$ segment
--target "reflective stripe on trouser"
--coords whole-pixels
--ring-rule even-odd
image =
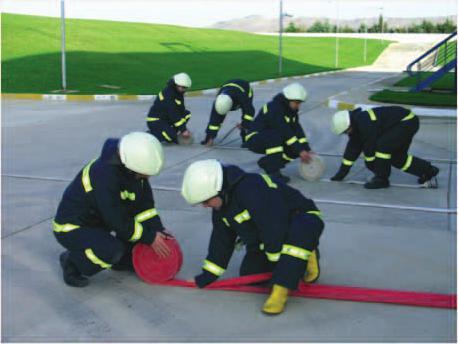
[[[70,252],[70,259],[76,267],[83,275],[90,276],[110,267],[120,261],[120,260],[126,252],[126,245],[120,240],[112,235],[106,230],[90,227],[81,227],[68,232],[54,232],[57,241]]]
[[[290,148],[284,145],[281,135],[276,130],[264,130],[250,137],[245,143],[246,147],[252,152],[265,155],[265,156],[258,160],[258,165],[268,173],[268,174],[276,172],[284,167],[285,161],[283,158],[283,154]]]
[[[158,121],[147,122],[147,124],[151,134],[155,136],[159,141],[164,142],[172,142],[177,143],[177,133],[175,129],[173,128],[166,122],[162,120],[158,120]]]
[[[279,260],[276,264],[273,273],[272,283],[278,284],[290,289],[296,289],[299,282],[304,275],[306,270],[308,255],[319,246],[319,238],[324,228],[324,223],[316,214],[298,213],[292,217],[290,226],[285,243],[282,247],[282,252]]]

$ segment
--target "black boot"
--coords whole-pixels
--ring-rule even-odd
[[[437,178],[435,178],[439,172],[439,168],[438,168],[435,166],[431,165],[431,167],[428,173],[423,174],[419,179],[418,177],[418,182],[419,184],[423,184],[431,180],[433,183],[437,185],[437,180],[432,181],[433,177],[435,179]]]
[[[387,188],[391,185],[390,184],[388,179],[377,176],[374,176],[370,181],[364,184],[364,187],[367,189],[374,189]]]
[[[283,175],[280,171],[276,171],[276,172],[269,173],[268,175],[272,178],[276,179],[285,183],[289,183],[290,179],[290,177]]]
[[[69,256],[69,252],[67,251],[60,254],[60,262],[63,272],[63,278],[65,283],[70,286],[75,287],[83,287],[88,286],[89,282],[88,278],[82,276],[74,264],[70,261]]]

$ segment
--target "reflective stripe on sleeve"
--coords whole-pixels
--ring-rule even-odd
[[[182,103],[180,100],[176,99],[175,100],[175,101],[177,105],[181,105]]]
[[[274,147],[267,149],[265,150],[267,151],[265,151],[267,155],[278,153],[284,152],[283,151],[283,146],[276,146],[278,147]]]
[[[414,118],[415,116],[416,115],[412,112],[410,112],[407,116],[402,119],[401,121],[406,121]]]
[[[254,121],[254,117],[247,114],[245,114],[244,116],[243,114],[243,119],[247,120],[248,121]]]
[[[355,161],[346,160],[348,159],[343,159],[342,162],[343,165],[348,166],[352,166],[354,162]]]
[[[268,106],[266,103],[263,107],[263,112],[264,114],[268,112]]]
[[[187,122],[191,117],[191,113],[188,114],[184,117]]]
[[[413,156],[412,155],[408,155],[405,163],[402,167],[401,169],[402,171],[406,171],[411,165],[413,158]]]
[[[274,188],[276,189],[278,187],[276,183],[273,182],[271,178],[267,175],[265,174],[261,174],[262,177],[266,183],[270,188]]]
[[[245,209],[245,210],[235,216],[234,219],[236,222],[240,224],[251,219],[251,217],[247,209]]]
[[[68,223],[66,224],[58,224],[57,222],[53,221],[53,230],[56,232],[68,232],[78,228],[81,228],[79,227],[81,226]]]
[[[146,121],[151,122],[160,120],[160,118],[148,117],[147,116]]]
[[[376,151],[375,153],[375,157],[378,158],[387,160],[391,159],[391,154],[387,153],[384,153]]]
[[[315,215],[319,217],[321,219],[322,219],[322,215],[321,211],[317,210],[313,211],[308,211],[305,213]]]
[[[164,131],[162,131],[162,134],[167,141],[172,142],[172,140],[168,134]]]
[[[219,277],[220,276],[225,272],[225,269],[212,262],[208,260],[204,260],[204,265],[203,263],[202,269],[203,269]]]
[[[252,137],[258,133],[259,132],[253,132],[245,136],[245,141],[247,141]]]
[[[182,118],[182,119],[174,123],[174,126],[177,127],[181,126],[182,125],[186,122],[186,118]]]
[[[223,217],[222,220],[227,227],[230,227],[230,225],[227,219],[228,218]]]
[[[95,162],[96,159],[93,159],[87,164],[83,170],[82,175],[82,181],[83,187],[86,193],[87,193],[93,190],[93,188],[91,182],[89,173],[91,165]]]
[[[85,249],[85,254],[86,256],[93,264],[98,265],[105,269],[107,269],[111,268],[112,265],[103,261],[95,255],[92,249],[88,248],[89,249]]]
[[[375,156],[371,156],[367,157],[369,156],[364,156],[365,161],[367,162],[371,162],[375,160]]]
[[[158,215],[158,210],[157,212],[156,208],[151,208],[144,211],[143,211],[135,216],[135,221],[139,222],[143,222],[152,218]]]
[[[377,119],[375,112],[371,109],[368,109],[367,111],[371,120],[372,121],[376,121]]]
[[[299,143],[307,143],[308,141],[306,137],[302,137],[304,138],[299,138]]]
[[[306,260],[308,260],[309,256],[313,253],[312,252],[302,248],[295,246],[287,244],[284,244],[281,253],[284,254],[289,255],[299,259]]]
[[[292,161],[295,159],[290,157],[284,153],[282,154],[282,158],[288,161]]]
[[[235,87],[239,89],[243,94],[245,91],[240,85],[233,83],[229,83],[222,86],[223,87]]]
[[[284,116],[285,121],[288,123],[290,123],[291,120],[290,119],[288,116]]]
[[[298,140],[296,136],[294,136],[292,137],[286,141],[286,144],[290,146],[291,145],[293,144]]]
[[[164,100],[164,96],[163,96],[162,92],[159,92],[158,96],[159,96],[160,101],[163,101]]]

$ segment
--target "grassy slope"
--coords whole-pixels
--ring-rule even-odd
[[[432,84],[432,89],[443,90],[453,90],[455,87],[455,72],[449,72],[440,79]],[[407,77],[395,83],[395,86],[412,87],[416,85],[417,79],[416,77]],[[433,73],[431,72],[424,72],[419,75],[421,80],[425,79]]]
[[[400,104],[407,104],[425,106],[432,106],[453,107],[457,107],[457,98],[456,94],[449,94],[431,93],[421,92],[417,93],[405,92],[398,92],[390,90],[385,90],[378,92],[371,96],[370,100],[381,102]]]
[[[79,94],[103,93],[146,94],[156,93],[175,72],[187,71],[193,79],[193,90],[216,87],[229,78],[241,77],[251,81],[277,77],[278,38],[233,31],[188,28],[175,26],[91,20],[68,19],[66,23],[67,41],[67,88],[79,90]],[[60,88],[60,19],[54,18],[8,14],[2,13],[2,92],[29,92],[46,93]],[[334,69],[334,58],[335,38],[309,38],[285,37],[283,46],[284,58],[283,76],[296,75]],[[340,39],[340,69],[363,64],[363,40],[351,39]],[[368,40],[368,64],[372,63],[386,46],[388,41],[381,45],[378,40]],[[101,88],[102,84],[121,86],[120,91]]]

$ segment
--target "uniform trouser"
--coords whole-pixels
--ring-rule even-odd
[[[252,152],[260,154],[264,154],[266,155],[258,160],[258,165],[269,174],[279,171],[282,168],[289,162],[298,157],[298,154],[293,152],[290,146],[285,145],[281,136],[277,131],[269,129],[259,132],[251,137],[248,135],[249,139],[245,142],[245,146]]]
[[[69,259],[83,275],[90,276],[96,274],[102,270],[111,268],[114,264],[127,265],[131,262],[131,253],[133,245],[129,243],[125,243],[112,235],[105,230],[98,228],[81,227],[67,232],[53,232],[58,242],[69,251]]]
[[[172,143],[177,143],[177,131],[171,126],[166,122],[162,120],[157,120],[155,121],[148,121],[147,123],[150,133],[156,137],[159,141],[164,142]]]
[[[385,179],[389,178],[391,171],[391,165],[403,171],[416,176],[421,176],[430,171],[431,165],[429,162],[409,154],[408,151],[414,136],[419,128],[419,122],[418,117],[414,117],[413,119],[401,122],[378,138],[376,145],[375,159],[373,172],[377,176]]]
[[[273,271],[272,283],[281,285],[289,289],[297,289],[298,284],[305,273],[307,265],[307,259],[286,253],[282,253],[278,262],[274,263],[270,262],[262,251],[254,248],[247,248],[247,253],[242,262],[240,269],[240,275],[246,275]],[[324,228],[324,223],[318,216],[304,213],[298,213],[293,216],[285,242],[283,251],[287,251],[285,247],[293,247],[306,252],[311,252],[317,248],[319,243],[319,238]]]

